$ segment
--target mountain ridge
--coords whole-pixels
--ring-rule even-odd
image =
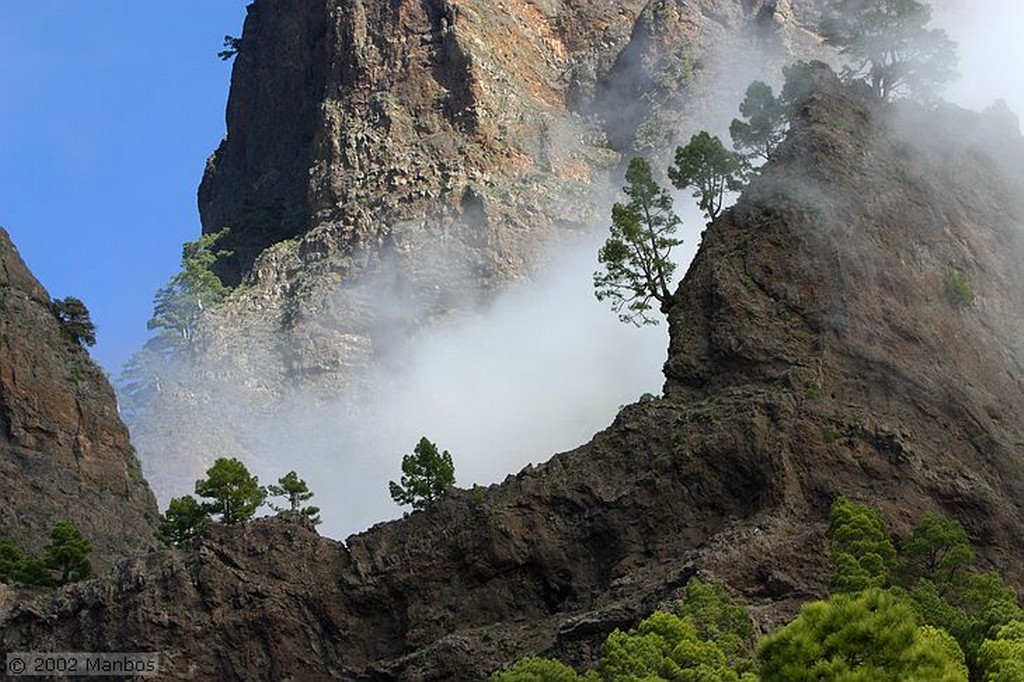
[[[457,490],[430,509],[377,526],[342,543],[319,538],[302,520],[261,519],[238,528],[214,527],[189,547],[125,560],[110,575],[13,607],[0,617],[3,648],[160,650],[170,663],[168,680],[206,673],[232,679],[475,680],[527,653],[555,654],[580,665],[593,661],[596,643],[615,627],[628,626],[673,597],[691,576],[722,584],[749,604],[762,629],[791,617],[802,601],[827,594],[826,510],[837,494],[874,505],[899,533],[925,511],[939,511],[962,522],[985,565],[1000,570],[1017,588],[1024,584],[1022,477],[1020,411],[1024,284],[1018,269],[1024,221],[1019,174],[1007,175],[999,158],[1024,161],[1024,142],[1005,116],[879,104],[820,64],[813,66],[814,89],[796,113],[789,139],[738,201],[707,228],[699,253],[674,294],[664,396],[631,404],[588,443],[476,492]],[[951,266],[966,274],[977,296],[972,307],[955,306],[943,292]],[[960,130],[957,140],[935,147],[935,130]],[[104,627],[81,628],[86,616]]]

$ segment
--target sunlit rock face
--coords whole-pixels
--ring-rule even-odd
[[[245,285],[202,321],[187,368],[165,386],[148,415],[131,425],[148,477],[162,500],[186,490],[216,455],[240,456],[256,467],[277,457],[250,428],[294,408],[294,398],[320,405],[340,400],[364,406],[381,392],[375,369],[403,365],[424,332],[478,311],[511,286],[561,268],[557,249],[604,230],[624,159],[639,152],[668,163],[669,152],[703,126],[724,134],[748,83],[756,77],[777,81],[782,63],[820,50],[813,33],[813,2],[523,0],[362,2],[261,0],[250,7],[234,66],[225,139],[209,161],[198,195],[205,233],[230,229],[220,244],[231,253],[216,266],[226,281]],[[612,408],[636,396],[605,397]]]
[[[629,405],[587,444],[486,488],[455,491],[434,507],[348,538],[347,544],[320,538],[300,519],[264,519],[238,528],[216,527],[187,548],[134,559],[111,576],[11,610],[0,623],[5,650],[160,650],[171,664],[169,676],[233,679],[479,680],[522,655],[545,653],[588,664],[605,636],[674,598],[690,576],[722,584],[749,603],[760,626],[769,627],[793,615],[801,602],[825,594],[829,569],[824,535],[829,505],[838,494],[876,506],[899,533],[923,513],[934,510],[962,521],[984,564],[1022,586],[1024,394],[1024,276],[1021,272],[1024,142],[1003,110],[980,115],[949,107],[879,106],[859,87],[845,87],[823,66],[814,70],[814,90],[798,109],[789,139],[734,206],[708,227],[700,250],[674,297],[664,396]]]
[[[10,538],[22,552],[41,555],[54,523],[67,519],[93,543],[93,563],[100,571],[128,552],[155,545],[156,502],[144,479],[128,437],[128,431],[119,418],[114,393],[104,375],[78,343],[65,337],[50,307],[50,296],[26,267],[6,232],[0,228],[0,537]]]

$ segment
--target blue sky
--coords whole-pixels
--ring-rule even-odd
[[[195,192],[207,158],[224,135],[224,113],[232,65],[217,58],[225,34],[239,35],[245,14],[246,0],[2,0],[0,10],[0,220],[31,269],[55,298],[74,294],[85,301],[98,328],[99,341],[91,355],[112,372],[144,341],[154,292],[176,271],[182,242],[200,234]]]

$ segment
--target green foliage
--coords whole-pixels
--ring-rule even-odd
[[[46,564],[43,559],[37,557],[23,556],[20,561],[16,569],[13,582],[25,585],[30,585],[46,587],[52,587],[57,584]]]
[[[948,302],[957,309],[965,309],[970,307],[974,304],[975,298],[974,292],[967,274],[959,270],[951,269],[947,274],[944,292]]]
[[[712,680],[724,682],[738,682],[757,679],[752,674],[753,663],[748,656],[732,660],[715,638],[704,636],[692,616],[680,616],[664,612],[656,612],[627,634],[616,629],[606,640],[597,671],[600,680],[611,682],[622,680]],[[705,602],[695,607],[696,611],[713,617],[702,626],[710,631],[718,632],[720,609],[718,595],[712,595],[700,585],[695,592]],[[744,623],[749,627],[749,617]],[[726,634],[737,634],[729,630]]]
[[[873,508],[853,503],[841,496],[833,504],[830,510],[831,523],[826,535],[830,542],[830,556],[836,566],[831,581],[834,588],[843,592],[853,592],[871,587],[882,587],[888,585],[891,571],[896,565],[896,555],[894,546],[880,514]]]
[[[167,381],[173,374],[173,358],[180,348],[177,338],[161,335],[157,335],[146,342],[141,349],[130,357],[115,380],[119,409],[122,417],[131,427],[139,414],[143,412],[148,404],[162,392]]]
[[[658,301],[661,313],[667,313],[671,300],[670,284],[676,267],[670,258],[671,249],[683,242],[673,236],[680,226],[680,219],[672,212],[672,198],[653,178],[649,164],[642,157],[634,157],[628,166],[624,191],[629,199],[627,204],[615,203],[612,210],[611,235],[599,251],[598,260],[605,270],[594,274],[595,296],[602,301],[610,298],[614,310],[622,321],[640,325],[657,323],[656,319],[649,316],[653,300]]]
[[[80,299],[70,296],[61,299],[53,299],[50,304],[50,310],[57,320],[60,326],[62,334],[72,343],[81,346],[94,346],[96,342],[96,330],[86,306]]]
[[[983,682],[1019,682],[1024,679],[1024,620],[1015,620],[1001,627],[995,637],[986,641],[981,645],[978,657],[979,663],[984,675]]]
[[[53,528],[50,535],[51,541],[44,549],[43,563],[47,569],[54,571],[58,574],[57,582],[61,585],[87,578],[92,574],[92,570],[89,555],[91,551],[91,543],[70,523],[66,521],[59,521]]]
[[[975,555],[970,546],[966,532],[958,521],[946,518],[933,513],[927,513],[915,524],[910,537],[900,545],[900,582],[905,586],[912,586],[922,579],[928,579],[935,585],[940,595],[945,594],[954,588],[958,578],[966,568],[974,563]]]
[[[691,580],[675,615],[659,611],[628,632],[616,630],[606,640],[597,669],[580,676],[558,662],[534,659],[512,668],[524,676],[492,679],[658,682],[664,680],[764,682],[964,682],[969,679],[1002,682],[1024,680],[1024,615],[1012,590],[994,573],[976,573],[971,568],[974,557],[962,527],[955,521],[932,514],[924,515],[901,545],[899,557],[878,511],[840,498],[832,505],[829,533],[833,557],[850,569],[840,582],[853,590],[852,583],[869,584],[866,588],[805,605],[797,619],[761,640],[752,659],[754,629],[745,609],[731,602],[723,588]],[[898,563],[900,580],[911,589],[884,588]]]
[[[1016,601],[1016,595],[996,574],[964,572],[955,579],[952,589],[942,594],[931,580],[921,580],[908,595],[922,622],[944,629],[958,641],[965,654],[969,668],[977,672],[979,668],[979,651],[985,639],[994,635],[1000,626],[1024,616]]]
[[[915,525],[909,537],[901,543],[899,557],[895,555],[890,537],[877,511],[839,498],[832,508],[832,524],[828,531],[835,568],[833,583],[839,590],[854,591],[868,587],[889,586],[892,573],[896,573],[907,605],[913,608],[921,623],[941,629],[956,639],[964,655],[972,679],[980,679],[978,656],[983,640],[994,635],[999,627],[1024,615],[1018,605],[1015,593],[994,573],[978,573],[973,568],[974,556],[965,531],[957,521],[926,513]]]
[[[913,610],[890,593],[876,587],[854,595],[840,594],[825,602],[815,602],[804,606],[798,618],[761,641],[758,650],[762,682],[845,681],[881,682],[903,680],[928,680],[932,682],[959,682],[967,679],[962,670],[962,656],[950,651],[949,641],[943,640],[940,646],[935,645],[937,637],[934,631],[920,629]]]
[[[227,229],[219,232],[203,235],[197,240],[186,242],[183,246],[181,264],[181,270],[170,279],[168,286],[158,290],[154,300],[154,314],[147,324],[149,330],[159,330],[159,334],[165,339],[169,348],[180,350],[186,348],[191,340],[196,324],[202,312],[221,301],[230,291],[211,269],[218,258],[229,254],[215,249],[216,243],[227,234]]]
[[[229,233],[226,229],[216,233],[204,235],[183,245],[180,271],[172,276],[167,286],[158,290],[155,296],[153,316],[147,323],[149,330],[157,332],[127,362],[115,381],[122,417],[131,425],[151,401],[159,395],[170,381],[179,365],[176,361],[184,356],[190,346],[196,325],[203,312],[221,301],[230,291],[211,270],[219,258],[231,255],[228,251],[218,250],[215,244]]]
[[[611,633],[605,641],[598,669],[599,676],[603,680],[661,679],[660,671],[668,656],[683,639],[696,640],[696,631],[692,624],[684,624],[678,617],[659,611],[642,622],[640,627],[627,633],[617,629]]]
[[[889,100],[892,96],[904,92],[925,97],[931,96],[938,86],[955,78],[956,45],[943,30],[925,28],[931,18],[930,6],[916,0],[829,0],[824,9],[820,29],[826,43],[838,47],[853,63],[842,72],[845,78],[866,80],[880,100]]]
[[[220,522],[227,524],[237,524],[251,519],[257,509],[265,502],[267,490],[260,485],[256,476],[251,475],[243,463],[236,459],[218,458],[206,472],[207,478],[195,482],[195,492],[198,496],[212,500],[201,504],[202,509],[209,513],[220,515]]]
[[[681,190],[692,188],[694,198],[698,199],[699,206],[710,222],[714,220],[722,210],[725,193],[729,191],[737,191],[742,187],[743,161],[739,155],[726,149],[719,138],[702,131],[693,136],[685,147],[677,147],[675,154],[675,165],[668,169],[668,175],[675,187]]]
[[[790,110],[781,97],[776,97],[771,86],[761,81],[754,81],[748,86],[744,99],[739,108],[742,119],[733,119],[729,129],[734,146],[749,158],[759,158],[765,161],[771,160],[772,155],[785,136],[789,126]]]
[[[679,615],[693,623],[700,638],[713,642],[720,648],[730,665],[740,672],[747,672],[752,662],[755,641],[753,624],[745,607],[735,603],[722,586],[704,583],[696,579],[691,579],[686,586],[683,599],[678,608]]]
[[[278,483],[269,485],[267,489],[270,496],[277,497],[285,497],[289,503],[288,511],[299,512],[309,517],[314,524],[318,524],[322,521],[319,516],[320,509],[315,506],[304,506],[303,503],[311,499],[314,495],[309,489],[307,483],[294,471],[290,471],[284,476],[278,479]],[[271,506],[276,512],[285,510],[272,504]]]
[[[813,93],[813,77],[814,67],[807,61],[797,61],[782,68],[784,84],[779,97],[791,113],[804,102]]]
[[[0,583],[9,583],[14,581],[19,566],[23,558],[21,554],[11,540],[0,536]]]
[[[580,679],[576,672],[571,668],[557,661],[553,660],[534,657],[528,657],[519,660],[512,667],[505,671],[495,673],[490,678],[491,682],[575,682]]]
[[[616,629],[605,641],[597,670],[580,677],[569,668],[557,662],[534,658],[521,660],[506,672],[492,676],[492,681],[507,682],[592,680],[598,682],[682,680],[697,682],[754,682],[756,678],[753,658],[753,626],[745,608],[733,603],[723,588],[691,580],[687,585],[678,613],[656,612],[627,633]]]
[[[446,451],[439,453],[435,444],[429,441],[426,437],[422,437],[414,449],[413,454],[404,456],[402,462],[403,474],[400,485],[393,481],[389,482],[389,488],[392,499],[400,505],[411,505],[414,510],[425,509],[444,496],[455,482],[454,467],[452,456]]]
[[[158,528],[158,537],[164,542],[171,545],[179,546],[195,537],[208,527],[210,520],[209,512],[191,495],[187,495],[171,499],[166,512],[161,517]]]
[[[958,673],[964,679],[969,678],[969,671],[964,653],[958,642],[946,630],[929,625],[923,625],[918,628],[918,634],[925,648],[941,651],[946,658],[953,662]]]
[[[60,521],[51,529],[50,542],[44,549],[44,556],[40,558],[22,554],[8,538],[0,538],[0,583],[16,583],[27,585],[51,587],[88,578],[93,574],[89,557],[92,544],[68,521]]]

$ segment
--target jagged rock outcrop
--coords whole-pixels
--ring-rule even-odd
[[[205,232],[232,229],[223,244],[235,253],[220,266],[225,279],[237,283],[269,245],[299,236],[299,258],[307,269],[317,261],[336,273],[349,274],[358,249],[405,251],[442,237],[451,238],[475,270],[470,279],[495,280],[523,270],[531,251],[554,227],[586,225],[590,212],[582,194],[618,158],[607,147],[624,153],[634,147],[636,130],[662,109],[678,113],[696,91],[702,95],[700,106],[720,100],[706,85],[730,68],[739,71],[735,88],[745,87],[751,63],[762,64],[758,47],[786,56],[813,42],[801,33],[811,20],[801,3],[727,0],[628,0],[612,3],[587,0],[491,0],[470,3],[436,0],[421,2],[261,0],[250,5],[236,60],[227,112],[228,135],[209,162],[198,197]],[[663,125],[662,140],[639,142],[638,148],[662,149],[686,131]]]
[[[857,88],[845,87],[822,65],[814,73],[815,90],[799,110],[789,139],[736,205],[708,228],[698,255],[674,297],[665,396],[630,405],[590,443],[476,493],[458,490],[433,508],[349,538],[346,545],[318,538],[298,522],[270,518],[236,529],[214,527],[192,547],[122,563],[113,574],[13,608],[0,619],[2,648],[159,650],[165,653],[164,677],[242,679],[474,680],[526,653],[551,652],[586,662],[594,642],[672,598],[691,575],[723,583],[749,603],[762,626],[792,614],[799,601],[824,593],[827,572],[824,534],[828,505],[839,493],[876,506],[901,531],[924,511],[938,510],[963,521],[984,562],[1024,585],[1024,449],[1021,361],[1024,356],[1024,283],[1018,265],[1024,238],[1023,140],[1005,111],[978,115],[947,107],[931,111],[904,105],[881,107]],[[967,307],[945,293],[952,268],[966,275],[977,299]]]
[[[764,58],[750,41],[783,59],[814,44],[803,29],[811,19],[788,2],[634,0],[612,3],[583,0],[491,0],[469,3],[434,0],[423,2],[261,0],[251,4],[234,70],[227,117],[228,135],[210,161],[198,195],[205,232],[231,228],[222,245],[234,253],[218,266],[229,283],[247,277],[253,287],[205,325],[198,346],[242,377],[252,374],[246,359],[255,342],[269,351],[259,355],[260,378],[278,374],[277,384],[309,383],[334,389],[349,379],[353,368],[386,349],[390,317],[353,284],[365,275],[384,271],[374,290],[401,296],[420,321],[474,301],[498,285],[535,269],[543,246],[575,235],[605,215],[608,174],[633,147],[663,152],[693,131],[667,122],[723,101],[731,108],[754,72],[765,71]],[[733,74],[733,88],[723,87],[722,74]]]
[[[114,393],[103,373],[76,342],[67,340],[50,308],[50,296],[28,270],[5,231],[0,228],[0,537],[9,537],[22,551],[39,554],[49,541],[50,528],[59,520],[71,521],[93,542],[93,562],[101,571],[130,550],[153,546],[157,510],[155,500],[144,479],[125,427],[118,416]]]
[[[228,135],[208,163],[198,197],[204,232],[231,228],[221,245],[233,253],[217,266],[226,281],[247,283],[201,322],[189,362],[131,427],[148,477],[162,499],[178,494],[203,472],[213,454],[257,458],[246,445],[251,414],[273,416],[296,391],[309,400],[334,401],[341,392],[354,404],[379,387],[361,385],[367,368],[392,360],[409,337],[460,312],[475,310],[509,282],[541,271],[550,246],[580,239],[589,228],[606,225],[613,177],[623,157],[636,150],[662,155],[702,127],[730,118],[750,79],[776,77],[785,60],[817,50],[814,3],[792,0],[541,0],[423,1],[258,0],[250,6],[234,68],[227,117]]]

